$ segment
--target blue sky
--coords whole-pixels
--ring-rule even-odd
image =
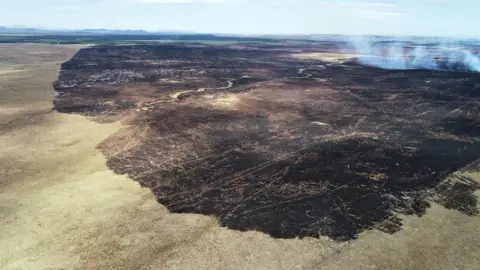
[[[410,35],[480,37],[480,1],[475,0],[304,0],[93,0],[0,0],[0,25],[21,25],[38,27],[131,29],[160,30],[174,30],[219,33],[254,34],[321,34],[325,33]]]

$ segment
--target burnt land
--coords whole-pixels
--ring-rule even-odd
[[[311,43],[208,45],[172,45],[100,46],[83,49],[62,66],[62,72],[54,87],[59,93],[54,102],[57,111],[86,115],[97,121],[123,121],[129,126],[99,145],[108,159],[108,166],[117,173],[126,174],[143,186],[151,189],[161,203],[175,213],[197,213],[216,216],[222,225],[239,230],[257,230],[281,238],[329,236],[337,240],[354,239],[361,231],[374,228],[391,233],[401,230],[402,223],[396,214],[423,215],[432,201],[472,216],[478,214],[476,191],[480,185],[473,180],[451,175],[455,171],[473,169],[480,154],[480,73],[419,70],[385,70],[359,65],[353,59],[342,61],[329,58],[298,57],[299,54],[332,55],[338,52],[340,44],[325,42]]]

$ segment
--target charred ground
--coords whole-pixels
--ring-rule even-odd
[[[363,230],[375,228],[392,233],[401,229],[401,221],[396,214],[423,215],[432,201],[471,215],[478,214],[477,199],[473,192],[479,188],[479,184],[469,179],[451,176],[453,172],[466,168],[480,157],[480,124],[479,119],[480,75],[475,73],[430,71],[426,70],[394,71],[361,66],[353,61],[338,61],[331,58],[297,57],[302,54],[323,55],[338,53],[338,43],[293,44],[253,44],[234,45],[187,45],[101,46],[84,49],[63,65],[60,77],[54,86],[59,93],[55,101],[55,108],[60,112],[84,114],[98,121],[124,120],[129,126],[100,145],[108,160],[108,166],[117,173],[126,174],[154,192],[160,202],[174,212],[215,215],[223,226],[240,230],[259,230],[276,237],[286,238],[324,235],[339,240],[353,239]]]

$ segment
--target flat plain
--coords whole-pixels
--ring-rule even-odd
[[[478,157],[476,87],[479,77],[470,73],[396,72],[367,68],[343,60],[335,50],[313,49],[305,54],[299,46],[261,47],[241,45],[209,46],[132,46],[83,48],[78,46],[39,45],[0,46],[0,92],[0,136],[1,188],[0,267],[8,269],[296,269],[385,269],[475,269],[480,263],[480,220],[477,214],[478,174],[475,162]]]

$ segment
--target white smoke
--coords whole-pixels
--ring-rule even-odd
[[[357,61],[361,64],[385,69],[404,70],[420,69],[439,70],[460,70],[480,72],[480,57],[474,54],[464,47],[453,44],[440,44],[433,46],[426,46],[410,42],[401,41],[395,42],[372,42],[364,38],[353,40],[352,44],[357,56]]]
[[[464,53],[464,62],[468,68],[469,67],[472,71],[480,72],[480,59],[478,55],[477,56],[473,55],[470,51],[463,51]]]

